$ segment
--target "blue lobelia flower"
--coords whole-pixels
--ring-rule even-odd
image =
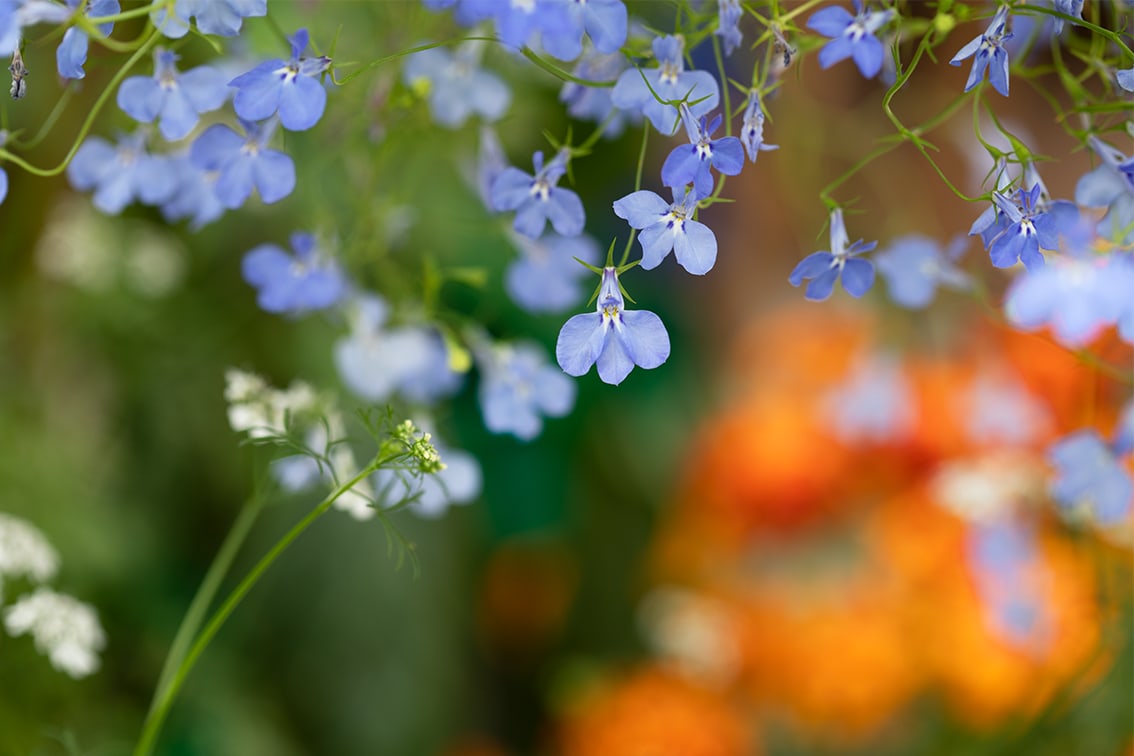
[[[742,35],[738,27],[739,22],[744,15],[739,0],[718,0],[718,28],[713,32],[722,39],[725,55],[729,56],[742,41]]]
[[[171,223],[188,218],[190,230],[196,231],[205,225],[218,219],[225,213],[225,208],[216,195],[214,188],[219,174],[215,171],[205,171],[193,165],[187,153],[176,156],[170,156],[167,162],[167,167],[174,177],[176,188],[162,205],[161,210],[166,221]]]
[[[1085,253],[1058,255],[1050,264],[1036,270],[1031,270],[1014,280],[1005,297],[1005,313],[1009,321],[1018,328],[1029,330],[1050,326],[1056,340],[1067,347],[1078,348],[1087,345],[1103,330],[1119,322],[1134,290],[1134,267],[1120,254],[1101,256]]]
[[[663,36],[655,39],[652,44],[654,55],[659,64],[658,68],[642,70],[636,68],[625,71],[620,75],[611,93],[611,99],[615,106],[623,110],[634,110],[642,112],[659,132],[666,135],[675,134],[680,116],[675,106],[666,102],[687,101],[694,116],[700,117],[715,108],[719,99],[719,89],[716,79],[708,71],[684,71],[684,38],[680,36]]]
[[[291,246],[296,254],[290,255],[275,244],[263,244],[248,252],[242,260],[242,275],[247,282],[259,290],[257,304],[267,312],[298,314],[330,307],[338,303],[347,292],[347,281],[336,261],[321,250],[313,234],[297,232],[291,235]]]
[[[1093,430],[1082,430],[1063,438],[1048,449],[1048,458],[1056,469],[1056,476],[1049,489],[1054,500],[1066,510],[1086,510],[1096,522],[1103,524],[1115,523],[1126,517],[1134,500],[1134,482],[1111,447]]]
[[[479,357],[481,376],[479,400],[486,428],[493,433],[510,433],[524,441],[529,441],[540,434],[543,425],[542,416],[558,417],[567,416],[575,402],[576,384],[548,362],[543,352],[533,344],[497,345],[488,346]]]
[[[1001,5],[984,33],[976,37],[959,50],[950,62],[951,65],[960,65],[961,61],[974,56],[973,63],[964,91],[969,91],[982,80],[986,69],[989,73],[989,79],[994,89],[1004,96],[1009,95],[1009,67],[1008,54],[1003,43],[1013,35],[1005,33],[1009,5]]]
[[[679,110],[691,144],[678,146],[672,150],[663,165],[661,173],[663,184],[675,190],[682,189],[691,182],[698,197],[706,197],[712,193],[714,182],[710,169],[715,168],[722,174],[731,176],[738,175],[743,168],[744,152],[740,140],[735,137],[726,137],[716,140],[710,138],[720,125],[722,117],[719,113],[707,127],[707,116],[702,116],[699,124],[686,103],[682,103]]]
[[[427,404],[454,392],[460,387],[463,376],[450,367],[449,352],[440,336],[434,329],[417,325],[405,325],[387,328],[388,307],[382,299],[374,295],[364,295],[352,304],[347,315],[351,326],[350,335],[339,340],[334,347],[335,364],[343,381],[355,395],[372,402],[384,402],[396,391],[411,401]]]
[[[182,139],[190,133],[199,121],[199,114],[220,108],[228,97],[224,73],[207,66],[197,67],[183,73],[177,71],[175,61],[179,58],[173,52],[158,48],[154,53],[155,70],[153,77],[138,76],[127,78],[120,87],[117,96],[118,106],[138,122],[148,123],[160,118],[159,128],[163,138],[172,141]]]
[[[1054,0],[1054,9],[1057,11],[1081,20],[1084,0]],[[1065,20],[1059,18],[1052,18],[1054,34],[1061,34]]]
[[[569,25],[566,6],[558,0],[462,0],[459,10],[464,19],[493,20],[497,37],[506,45],[518,48],[530,43],[535,35],[563,29]]]
[[[856,15],[852,16],[843,7],[833,6],[822,9],[811,16],[807,23],[807,27],[831,39],[820,51],[818,58],[821,67],[825,69],[847,58],[852,58],[863,76],[869,79],[877,75],[882,67],[884,52],[883,45],[874,34],[894,16],[894,10],[875,12],[863,7],[861,0],[854,0]]]
[[[281,152],[265,148],[275,127],[276,119],[257,124],[242,122],[247,134],[243,137],[227,126],[218,124],[209,127],[193,143],[190,150],[190,161],[200,170],[218,172],[215,187],[215,195],[226,208],[233,209],[241,206],[255,187],[264,203],[269,204],[279,201],[291,194],[296,182],[294,162],[291,157]]]
[[[545,167],[541,151],[533,154],[534,175],[528,174],[514,167],[507,168],[496,177],[491,190],[493,208],[498,211],[517,210],[513,225],[514,230],[531,238],[538,238],[549,219],[556,232],[566,236],[575,236],[581,232],[585,224],[585,215],[582,203],[576,192],[556,186],[557,182],[566,172],[569,153],[566,149],[560,151]]]
[[[641,119],[641,112],[637,110],[629,112],[616,108],[611,97],[611,88],[600,86],[587,86],[568,80],[560,90],[559,99],[565,104],[568,115],[575,119],[605,123],[604,137],[615,138],[622,133],[627,123],[638,123]],[[596,82],[615,80],[629,67],[626,58],[620,53],[605,55],[592,50],[579,59],[571,74],[577,79]]]
[[[85,77],[83,66],[87,57],[89,41],[87,33],[76,25],[67,29],[56,52],[57,68],[59,75],[65,79],[81,79]],[[90,17],[98,17],[116,14],[120,11],[119,0],[67,0],[67,6]],[[113,28],[113,23],[105,23],[97,27],[102,34],[109,35]]]
[[[171,196],[176,187],[176,179],[168,167],[168,159],[151,155],[146,151],[144,134],[140,132],[132,135],[122,135],[116,148],[98,137],[87,138],[67,167],[67,175],[72,186],[81,191],[95,189],[93,202],[98,209],[109,214],[117,214],[135,200],[151,205],[161,204]]]
[[[993,200],[1000,212],[996,234],[987,242],[992,264],[999,268],[1008,268],[1020,261],[1031,271],[1043,265],[1044,259],[1040,249],[1054,250],[1058,248],[1060,235],[1069,233],[1078,221],[1078,208],[1072,203],[1062,200],[1048,201],[1041,195],[1042,185],[1036,182],[1028,191],[1019,189],[1015,203],[999,191],[993,193]]]
[[[308,44],[308,32],[300,28],[290,40],[292,51],[291,60],[272,59],[229,81],[229,86],[237,89],[233,103],[235,111],[240,118],[250,121],[264,120],[278,112],[281,123],[285,129],[296,131],[309,129],[317,123],[325,110],[326,92],[317,77],[330,67],[330,59],[324,56],[313,58],[300,57]]]
[[[556,0],[556,4],[563,8],[561,19],[545,26],[541,39],[544,49],[553,56],[561,60],[574,60],[584,52],[582,42],[585,31],[597,52],[607,54],[618,52],[626,41],[628,30],[628,14],[623,0]]]
[[[1116,453],[1120,455],[1134,453],[1134,398],[1126,404],[1119,417],[1114,436],[1113,447]]]
[[[479,69],[479,59],[483,46],[476,42],[468,42],[458,47],[454,55],[439,47],[426,50],[409,55],[402,71],[403,82],[412,89],[427,85],[430,110],[435,122],[448,128],[460,128],[474,113],[489,122],[497,120],[507,112],[511,102],[511,91],[497,75]]]
[[[23,28],[43,23],[58,25],[66,24],[75,13],[77,2],[72,2],[65,6],[49,0],[0,0],[0,56],[9,56],[20,48]],[[86,40],[84,34],[84,57]],[[107,25],[107,31],[113,25]]]
[[[853,444],[858,442],[883,443],[900,440],[907,437],[916,424],[916,406],[914,389],[902,369],[900,362],[893,355],[877,354],[862,357],[837,387],[823,397],[822,412],[830,428],[841,441]]]
[[[1117,83],[1123,89],[1129,92],[1134,92],[1134,66],[1129,69],[1121,69],[1116,71],[1115,75]]]
[[[891,299],[897,304],[908,309],[923,309],[933,301],[938,285],[944,285],[958,289],[966,289],[971,283],[969,276],[954,266],[953,261],[962,248],[957,242],[945,252],[936,241],[927,237],[914,234],[894,240],[888,248],[874,256],[879,273],[886,279]]]
[[[591,264],[598,263],[600,251],[596,242],[588,236],[563,237],[557,234],[546,234],[534,240],[515,234],[514,242],[521,252],[520,257],[509,265],[505,273],[505,288],[514,302],[529,313],[557,313],[568,309],[584,295],[581,278],[587,274],[587,269],[576,260]]]
[[[659,317],[652,312],[626,310],[617,270],[609,266],[604,268],[595,313],[575,315],[566,322],[559,333],[556,348],[557,363],[567,374],[578,377],[586,374],[595,363],[600,379],[611,385],[619,385],[636,366],[646,369],[653,369],[664,363],[670,354],[670,343],[667,331]]]
[[[1107,208],[1108,212],[1098,225],[1098,235],[1121,244],[1134,244],[1134,157],[1129,158],[1115,148],[1092,135],[1087,140],[1092,149],[1101,159],[1102,163],[1079,179],[1076,187],[1075,203],[1090,208]]]
[[[966,554],[978,593],[985,607],[992,630],[1008,642],[1024,650],[1042,648],[1050,639],[1050,629],[1045,621],[1045,591],[1047,577],[1039,560],[1033,531],[1022,523],[1009,519],[1003,519],[973,525],[968,532]]]
[[[641,267],[648,270],[658,267],[672,249],[678,262],[687,272],[697,275],[704,275],[714,266],[717,253],[717,242],[714,234],[707,226],[693,219],[699,196],[695,190],[683,192],[681,199],[674,189],[674,203],[669,203],[653,192],[641,190],[613,202],[615,215],[626,220],[631,227],[641,231],[638,237],[643,252]]]
[[[849,245],[841,208],[832,211],[830,217],[830,235],[831,251],[816,252],[803,259],[794,269],[789,277],[789,282],[797,287],[805,280],[812,279],[806,288],[805,297],[813,301],[822,301],[829,297],[837,280],[841,279],[844,290],[855,297],[861,297],[871,288],[875,275],[873,266],[868,260],[857,259],[857,255],[873,250],[878,242],[866,243],[861,239]]]
[[[190,30],[190,18],[195,17],[200,33],[231,37],[237,36],[241,29],[243,18],[265,16],[267,12],[267,0],[175,0],[172,14],[164,7],[151,13],[151,19],[155,27],[168,38],[181,38]]]
[[[754,89],[750,91],[744,114],[740,138],[751,162],[756,162],[759,151],[770,151],[778,149],[777,145],[765,144],[763,134],[765,119],[758,90]]]
[[[7,173],[0,167],[0,204],[2,204],[8,192],[9,183]]]

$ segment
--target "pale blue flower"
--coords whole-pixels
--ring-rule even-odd
[[[1083,430],[1067,436],[1048,449],[1048,458],[1056,469],[1056,476],[1050,487],[1051,496],[1065,509],[1087,511],[1096,522],[1103,524],[1119,522],[1127,516],[1134,501],[1134,482],[1112,449],[1092,430]]]
[[[259,124],[242,122],[248,134],[242,136],[227,126],[218,123],[209,127],[195,140],[190,149],[190,160],[200,170],[218,172],[214,188],[216,196],[226,208],[235,209],[245,203],[255,187],[264,203],[269,204],[279,201],[291,194],[296,184],[295,166],[292,158],[283,153],[266,147],[277,122],[273,119]]]
[[[1101,159],[1102,163],[1080,178],[1076,187],[1075,202],[1081,206],[1091,208],[1107,208],[1108,212],[1098,225],[1098,235],[1122,244],[1134,244],[1134,158],[1129,158],[1115,148],[1092,135],[1087,140],[1092,149]]]
[[[528,312],[535,314],[556,313],[566,310],[585,295],[582,282],[589,272],[578,260],[591,264],[598,264],[600,252],[597,242],[585,235],[566,237],[551,233],[534,240],[517,234],[513,240],[521,253],[519,258],[510,263],[505,273],[505,289],[514,302]]]
[[[154,25],[166,38],[182,38],[190,30],[190,20],[195,17],[200,33],[231,37],[237,36],[240,32],[243,18],[265,16],[267,12],[267,0],[175,0],[172,15],[163,7],[153,12],[150,17]]]
[[[675,190],[682,189],[691,183],[698,197],[707,197],[712,193],[714,182],[710,169],[715,168],[719,173],[730,176],[738,175],[743,168],[744,154],[740,139],[728,136],[713,141],[710,136],[719,128],[722,118],[719,114],[706,126],[707,116],[702,116],[699,123],[685,102],[679,108],[690,144],[677,146],[672,150],[663,165],[661,174],[664,185]]]
[[[556,232],[566,236],[573,236],[581,233],[585,224],[585,215],[582,203],[576,192],[556,186],[558,181],[566,172],[569,153],[564,148],[545,166],[542,151],[533,154],[534,175],[526,173],[514,167],[510,167],[501,172],[493,183],[491,192],[493,208],[499,211],[516,211],[513,227],[515,231],[531,238],[539,238],[549,220]]]
[[[559,333],[556,348],[556,357],[560,366],[567,374],[578,377],[586,374],[596,362],[599,376],[604,382],[614,385],[620,384],[636,365],[645,369],[653,369],[664,363],[670,354],[670,343],[667,331],[659,317],[652,312],[627,310],[615,267],[607,267],[603,270],[601,287],[597,299],[595,313],[575,315],[566,322]]]
[[[1049,638],[1049,628],[1044,624],[1045,604],[1045,582],[1038,557],[1034,534],[1030,528],[1013,520],[1001,520],[972,526],[968,533],[966,553],[979,595],[986,609],[991,629],[1004,640],[1024,650],[1042,648]]]
[[[408,509],[418,516],[429,519],[441,518],[452,505],[462,505],[470,503],[480,495],[483,483],[482,471],[475,457],[464,451],[448,447],[433,433],[430,439],[438,453],[444,468],[439,472],[417,476],[386,469],[379,470],[370,477],[377,499],[383,506],[390,507],[409,499]],[[430,427],[419,422],[419,427]]]
[[[989,73],[989,79],[994,89],[1004,96],[1009,95],[1009,67],[1008,54],[1003,43],[1013,35],[1005,33],[1009,5],[1001,5],[984,33],[976,37],[959,50],[949,64],[956,66],[966,59],[974,56],[973,63],[964,91],[969,91],[982,80],[986,69]]]
[[[337,262],[321,249],[312,234],[298,232],[291,235],[291,244],[295,255],[289,254],[275,244],[262,244],[247,253],[242,260],[242,275],[247,282],[258,289],[257,303],[264,311],[275,313],[303,314],[309,311],[325,309],[338,303],[346,293],[347,281]]]
[[[618,52],[626,40],[628,31],[628,14],[623,0],[554,0],[563,10],[562,16],[546,21],[541,39],[544,49],[553,56],[561,60],[574,60],[582,54],[584,31],[590,39],[595,49],[600,53],[608,54]]]
[[[713,32],[722,39],[725,56],[730,56],[735,49],[742,41],[742,35],[738,27],[739,22],[743,16],[743,11],[739,0],[718,0],[718,28]]]
[[[662,36],[653,41],[652,48],[659,67],[643,70],[635,68],[622,72],[611,94],[611,100],[619,109],[640,111],[661,134],[670,135],[676,132],[680,121],[676,105],[667,103],[685,101],[689,103],[692,114],[698,118],[714,109],[719,102],[719,87],[713,75],[706,71],[686,71],[684,65],[684,39],[679,36]]]
[[[615,138],[620,135],[628,124],[638,124],[641,120],[641,110],[625,111],[617,108],[612,101],[612,91],[610,87],[582,85],[572,81],[564,83],[559,95],[559,100],[565,104],[568,115],[575,119],[607,124],[603,135],[607,138]],[[579,59],[572,72],[573,77],[587,81],[599,82],[615,80],[629,67],[624,55],[617,53],[605,55],[592,52]]]
[[[168,200],[176,188],[176,177],[169,167],[167,157],[150,155],[146,150],[144,134],[140,132],[132,135],[122,135],[116,147],[98,137],[89,137],[81,146],[67,167],[67,176],[72,186],[80,191],[95,190],[93,200],[95,207],[108,214],[117,214],[134,201],[150,205],[159,205]]]
[[[267,61],[230,81],[229,86],[236,89],[232,105],[240,119],[251,121],[264,120],[278,113],[280,121],[285,129],[296,131],[309,129],[316,124],[324,112],[326,101],[326,90],[317,78],[331,65],[328,57],[309,58],[301,57],[308,44],[307,29],[299,29],[290,40],[292,55],[290,60],[275,59]]]
[[[506,113],[511,103],[511,92],[505,83],[495,74],[482,70],[479,65],[482,43],[468,42],[458,47],[453,54],[440,47],[417,52],[408,57],[402,71],[402,79],[407,86],[416,87],[428,82],[428,100],[431,113],[435,122],[447,128],[459,128],[474,114],[488,122],[496,121]]]
[[[750,91],[743,119],[740,138],[751,162],[756,162],[759,152],[777,150],[778,146],[764,143],[764,130],[765,116],[763,112],[759,92],[754,89]]]
[[[197,67],[183,73],[177,71],[175,63],[178,57],[172,52],[159,48],[154,53],[155,71],[152,77],[137,76],[126,78],[117,92],[117,102],[120,108],[137,121],[147,124],[159,118],[159,129],[164,138],[171,141],[182,139],[196,127],[200,114],[220,108],[228,97],[225,75],[219,70],[206,66]]]
[[[825,69],[847,58],[852,58],[863,76],[869,79],[877,75],[882,66],[884,53],[882,44],[874,34],[893,17],[894,11],[889,9],[881,12],[874,12],[863,7],[861,0],[854,0],[856,15],[852,17],[844,8],[837,6],[826,7],[812,15],[806,26],[824,36],[832,38],[820,51],[818,58],[821,67]]]
[[[669,203],[653,192],[641,190],[613,202],[615,215],[626,220],[631,227],[641,231],[638,236],[642,249],[641,267],[648,270],[656,267],[673,251],[678,263],[688,272],[697,275],[704,275],[714,266],[717,254],[717,242],[714,234],[708,227],[693,218],[697,208],[698,196],[695,190],[684,192],[679,200],[675,189],[673,203]]]
[[[832,210],[830,217],[830,235],[831,251],[816,252],[803,259],[794,269],[789,277],[789,282],[797,287],[805,280],[810,280],[805,292],[805,298],[814,301],[822,301],[829,297],[837,280],[841,280],[845,291],[855,297],[862,297],[873,285],[875,274],[873,265],[867,260],[857,259],[858,255],[871,251],[876,247],[877,242],[866,243],[861,239],[851,244],[844,225],[842,208]]]
[[[85,79],[84,65],[87,57],[89,42],[88,35],[77,24],[67,29],[56,52],[57,68],[60,77],[67,79]],[[95,18],[117,14],[120,10],[118,0],[67,0],[68,7],[89,17]],[[113,23],[105,23],[98,26],[99,31],[104,35],[109,35],[113,28]]]
[[[882,443],[899,440],[907,436],[916,422],[916,406],[913,388],[901,369],[900,362],[891,355],[881,354],[861,358],[839,385],[825,396],[822,405],[823,413],[835,435],[844,442],[853,443],[861,442]]]
[[[510,433],[524,441],[534,439],[543,429],[543,416],[562,417],[568,414],[575,403],[576,385],[563,372],[549,363],[541,349],[531,344],[504,345],[496,344],[484,349],[479,362],[481,377],[479,399],[485,424],[492,433]]]
[[[1079,219],[1078,208],[1072,203],[1060,200],[1049,201],[1041,197],[1041,184],[1034,184],[1029,191],[1019,189],[1015,203],[1000,192],[993,192],[993,200],[1000,212],[997,232],[987,244],[992,264],[999,268],[1013,267],[1019,260],[1030,270],[1035,270],[1045,262],[1040,249],[1055,250],[1059,247],[1060,236],[1070,232]]]
[[[955,242],[950,251],[944,251],[936,241],[927,237],[915,234],[896,239],[885,249],[874,256],[875,265],[886,281],[891,299],[898,305],[911,309],[923,309],[933,301],[938,287],[943,285],[958,289],[966,289],[971,283],[969,276],[954,266],[953,262],[962,247]]]
[[[205,225],[218,219],[225,213],[225,207],[216,196],[215,186],[219,173],[215,171],[206,171],[196,167],[186,154],[170,156],[166,165],[174,177],[176,188],[161,206],[162,213],[167,222],[173,222],[185,219],[189,220],[189,230],[196,231]]]

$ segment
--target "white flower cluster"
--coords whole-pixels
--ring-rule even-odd
[[[226,374],[225,400],[229,403],[228,419],[232,428],[239,432],[246,432],[254,439],[282,435],[286,432],[285,421],[291,415],[315,412],[319,404],[319,396],[308,383],[296,381],[286,390],[271,388],[261,376],[235,369],[229,369]]]
[[[95,672],[99,665],[98,653],[105,645],[105,635],[93,607],[69,596],[59,593],[41,584],[54,577],[59,565],[58,554],[39,530],[21,519],[0,512],[0,589],[4,579],[23,578],[38,585],[34,591],[21,597],[3,610],[3,623],[8,633],[15,637],[30,633],[38,650],[48,656],[53,666],[75,678],[81,678]],[[0,604],[4,598],[0,591]]]

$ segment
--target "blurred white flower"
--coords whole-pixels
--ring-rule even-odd
[[[238,432],[247,432],[251,438],[263,438],[286,433],[285,420],[288,416],[316,411],[320,399],[313,388],[305,382],[296,381],[286,390],[272,389],[260,376],[233,368],[226,371],[226,386],[224,395],[229,404],[227,413],[230,426]]]
[[[76,679],[87,676],[97,670],[99,663],[98,653],[105,645],[105,635],[93,607],[69,596],[57,593],[42,586],[33,593],[22,597],[4,612],[4,624],[9,633],[14,636],[31,633],[37,649],[48,656],[53,666]]]
[[[24,520],[4,513],[0,513],[0,586],[4,577],[26,577],[35,582],[41,583],[51,579],[57,571],[59,564],[59,555],[39,530]]]

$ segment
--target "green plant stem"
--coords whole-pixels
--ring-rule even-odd
[[[246,539],[263,506],[263,498],[258,492],[246,501],[208,570],[177,631],[159,677],[149,711],[155,710],[176,670],[183,660],[192,640],[199,630],[209,607],[212,603],[240,548]]]
[[[43,177],[50,177],[63,173],[92,127],[95,119],[111,96],[117,91],[119,83],[126,75],[144,56],[160,37],[160,33],[155,27],[146,40],[131,56],[119,71],[115,74],[96,100],[81,127],[70,149],[59,165],[49,169],[38,168],[17,155],[0,147],[0,161],[6,161],[18,166],[28,172]]]
[[[134,752],[134,756],[147,756],[152,753],[162,726],[176,697],[190,672],[213,638],[243,599],[280,555],[308,528],[320,517],[327,512],[338,498],[372,473],[389,459],[384,457],[377,457],[356,475],[335,489],[279,540],[257,563],[226,598],[197,636],[164,690],[156,699],[143,724],[142,732]]]

